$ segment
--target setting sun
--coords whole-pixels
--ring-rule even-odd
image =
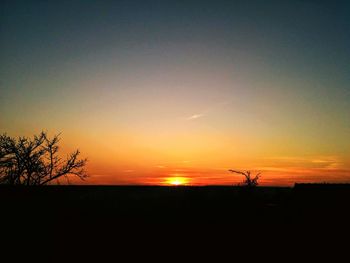
[[[171,177],[166,179],[166,184],[169,185],[177,186],[182,185],[186,185],[188,182],[188,178],[184,177]]]

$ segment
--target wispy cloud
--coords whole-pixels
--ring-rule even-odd
[[[219,109],[229,105],[233,103],[230,101],[223,101],[218,103],[217,103],[207,108],[208,109],[203,110],[199,113],[197,113],[187,117],[186,120],[191,121],[191,120],[195,120],[202,117],[209,115],[209,114],[218,110],[221,110]]]
[[[340,157],[336,156],[320,156],[298,157],[288,156],[284,156],[282,157],[278,157],[266,158],[272,160],[275,166],[279,166],[283,165],[285,167],[303,167],[319,169],[338,169],[342,167],[343,163]]]
[[[185,119],[189,120],[194,120],[202,117],[205,116],[202,112],[201,114],[195,114],[190,116]]]

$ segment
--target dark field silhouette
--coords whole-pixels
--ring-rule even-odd
[[[317,185],[297,184],[294,188],[272,187],[259,187],[252,189],[242,187],[220,186],[195,187],[183,186],[172,187],[156,186],[48,186],[42,187],[0,186],[0,197],[2,201],[2,212],[7,215],[5,225],[11,225],[23,220],[30,221],[35,225],[39,220],[41,225],[58,226],[63,226],[69,221],[74,221],[94,227],[103,221],[103,225],[125,223],[138,225],[147,224],[156,224],[193,225],[197,224],[234,226],[235,224],[278,225],[307,224],[311,221],[315,224],[346,223],[350,219],[349,215],[350,185]]]
[[[349,215],[350,185],[297,185],[293,188],[271,187],[257,187],[253,188],[225,186],[192,187],[182,186],[171,187],[155,186],[10,186],[0,185],[2,240],[6,242],[4,251],[18,250],[13,244],[24,245],[36,259],[42,251],[49,254],[48,263],[57,260],[57,255],[64,255],[61,262],[66,262],[68,254],[75,254],[77,262],[81,262],[82,256],[91,259],[91,253],[96,252],[96,262],[100,262],[102,254],[118,260],[123,252],[130,259],[137,255],[143,258],[147,255],[153,257],[162,252],[173,257],[172,253],[183,254],[189,251],[193,255],[202,255],[203,251],[221,250],[224,246],[226,252],[249,253],[251,244],[256,244],[254,255],[259,256],[269,253],[287,253],[291,255],[307,252],[314,258],[309,246],[328,250],[330,245],[338,247],[342,244],[341,239],[346,237],[349,229]],[[140,249],[144,249],[144,254],[139,254]],[[11,257],[20,255],[12,252]]]

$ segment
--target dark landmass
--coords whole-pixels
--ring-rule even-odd
[[[274,246],[283,245],[279,240],[290,239],[293,235],[300,241],[310,244],[304,236],[313,237],[313,242],[317,241],[324,242],[325,233],[345,234],[349,228],[350,210],[349,212],[350,185],[312,184],[296,184],[294,188],[272,187],[258,187],[251,189],[241,187],[219,186],[196,187],[182,186],[173,187],[153,186],[66,186],[20,187],[0,186],[2,233],[8,233],[3,240],[7,240],[8,244],[19,243],[42,247],[54,244],[60,248],[63,244],[70,244],[68,248],[73,249],[92,243],[97,244],[108,240],[110,246],[117,242],[132,248],[136,243],[142,247],[146,245],[152,247],[150,242],[159,230],[162,234],[157,239],[158,244],[166,245],[170,240],[178,239],[180,243],[200,244],[204,242],[215,244],[221,234],[245,248],[243,238],[249,243],[257,240],[268,249],[272,249],[268,243],[264,244],[264,240],[276,232],[280,237],[273,236]],[[32,240],[39,238],[40,242]]]
[[[301,224],[311,220],[315,220],[320,223],[349,220],[350,184],[296,184],[294,188],[274,187],[260,187],[249,189],[243,187],[221,186],[192,187],[188,186],[165,187],[161,186],[56,186],[34,187],[22,187],[0,186],[0,195],[3,213],[9,216],[5,218],[11,222],[18,220],[34,220],[38,217],[43,221],[51,222],[55,217],[59,223],[75,220],[79,220],[82,224],[101,221],[105,224],[123,222],[138,224],[219,224],[250,223],[274,225],[279,224]]]

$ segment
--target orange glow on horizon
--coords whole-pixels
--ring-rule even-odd
[[[112,172],[104,174],[102,170],[101,173],[94,173],[90,168],[90,175],[89,179],[83,182],[73,177],[71,181],[80,184],[97,184],[120,185],[150,185],[173,186],[188,186],[227,185],[236,186],[244,180],[243,176],[230,173],[226,168],[215,169],[194,167],[183,169],[185,171],[181,173],[176,172],[177,168],[158,168],[154,170],[143,170],[139,168],[134,170],[129,170],[118,173]],[[254,167],[253,172],[262,172],[259,182],[259,186],[292,186],[296,183],[328,182],[335,183],[343,183],[348,181],[349,175],[349,170],[345,169],[306,168],[301,168],[291,167],[287,168],[281,167]]]

